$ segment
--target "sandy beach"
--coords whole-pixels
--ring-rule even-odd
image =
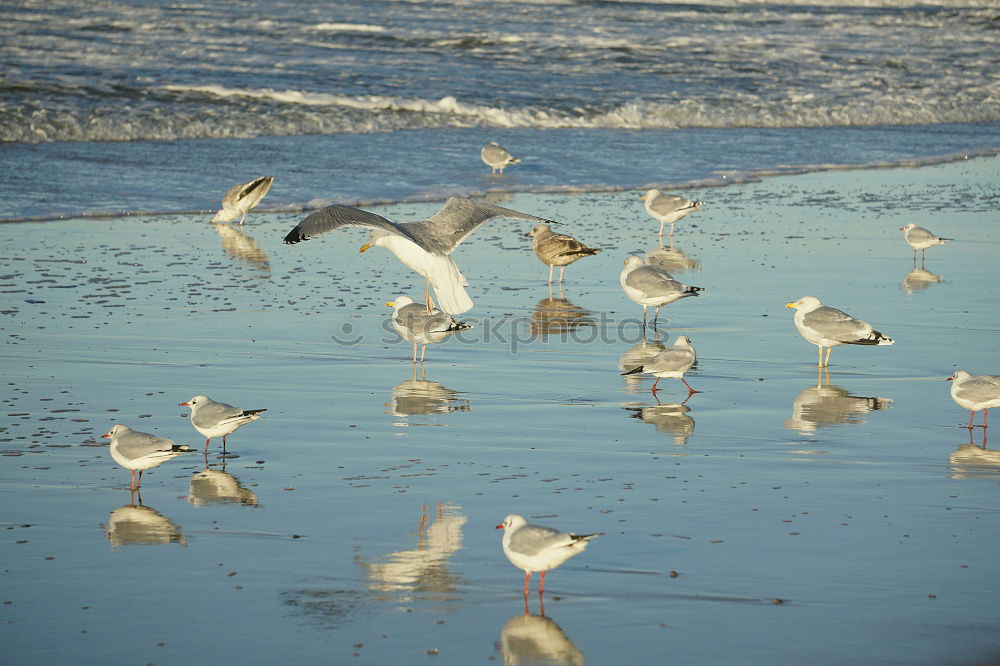
[[[428,350],[425,366],[413,368],[410,346],[392,333],[385,302],[401,294],[421,298],[422,281],[381,248],[358,254],[366,233],[349,229],[291,247],[281,243],[302,213],[253,213],[244,228],[209,225],[208,216],[170,215],[0,225],[5,424],[0,426],[4,651],[11,663],[275,663],[527,663],[547,651],[560,655],[548,663],[846,663],[991,663],[1000,658],[1000,597],[996,579],[1000,454],[948,395],[951,372],[995,373],[997,204],[1000,162],[995,156],[929,167],[819,172],[696,191],[705,208],[679,222],[672,244],[662,248],[637,192],[498,195],[500,205],[561,221],[564,231],[603,251],[569,266],[563,290],[550,293],[522,222],[499,220],[477,231],[454,255],[471,284],[473,329]],[[622,294],[617,275],[628,254],[646,255],[705,292],[663,308],[659,343],[687,334],[698,351],[691,399],[678,380],[661,380],[657,398],[648,391],[653,379],[618,374],[657,343],[641,341],[641,309]],[[133,508],[126,471],[113,462],[100,435],[117,422],[200,449],[204,443],[178,404],[197,394],[268,412],[229,437],[228,455],[191,453],[146,473]],[[495,525],[511,512],[570,531],[606,533],[547,578],[544,618],[534,594],[524,617],[521,573],[504,559]],[[797,334],[785,304],[807,294],[866,320],[897,341],[892,347],[835,347],[828,376],[817,374],[815,349]],[[922,269],[898,228],[912,221],[954,241],[930,249]],[[423,219],[441,205],[431,201],[371,208],[393,220]]]

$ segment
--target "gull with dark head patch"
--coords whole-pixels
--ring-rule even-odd
[[[100,437],[111,439],[109,450],[112,457],[118,464],[131,471],[130,489],[139,488],[143,471],[153,468],[192,449],[184,445],[177,445],[172,440],[133,430],[126,425],[117,424]],[[139,471],[138,482],[135,473]]]
[[[530,524],[522,515],[510,514],[495,528],[505,530],[502,541],[503,551],[511,563],[525,572],[525,580],[524,595],[528,595],[531,572],[540,572],[539,596],[543,592],[546,572],[557,567],[570,558],[584,551],[590,540],[602,534],[600,533],[581,535],[564,532],[548,527]]]

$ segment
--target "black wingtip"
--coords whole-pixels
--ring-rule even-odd
[[[284,244],[295,244],[309,239],[305,236],[301,232],[297,226],[291,230],[284,238]]]
[[[637,367],[622,373],[621,372],[621,376],[636,374],[642,372],[643,372],[644,366],[641,365]]]

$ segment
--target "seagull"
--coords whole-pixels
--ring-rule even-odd
[[[904,237],[906,241],[913,249],[913,257],[914,265],[916,265],[916,253],[918,249],[921,250],[921,261],[924,261],[926,249],[935,245],[942,245],[953,238],[940,238],[930,231],[913,223],[909,223],[898,229],[904,232]]]
[[[551,285],[554,266],[560,266],[559,282],[563,282],[563,275],[565,267],[583,257],[597,254],[601,250],[588,247],[571,236],[552,232],[550,226],[546,224],[536,225],[527,235],[532,237],[532,247],[539,260],[550,267],[548,282]]]
[[[950,392],[953,399],[959,406],[970,410],[970,422],[968,428],[972,430],[975,411],[979,410],[983,411],[983,429],[987,428],[987,415],[988,409],[1000,406],[1000,375],[988,375],[972,376],[968,372],[959,370],[954,373],[947,381],[953,381]]]
[[[647,307],[652,306],[656,307],[653,325],[655,330],[660,307],[685,297],[698,296],[705,289],[677,282],[666,270],[650,265],[642,257],[630,256],[624,262],[625,267],[620,274],[620,283],[626,295],[632,300],[643,307],[644,316],[643,327],[644,332],[646,327]]]
[[[112,439],[109,447],[112,458],[120,465],[131,471],[130,489],[137,489],[141,483],[142,471],[159,466],[163,462],[193,450],[185,445],[177,445],[172,440],[133,430],[123,424],[117,424],[100,437]],[[137,469],[139,473],[138,482],[135,475]]]
[[[207,453],[211,438],[222,436],[225,451],[227,436],[243,425],[259,419],[260,413],[267,409],[244,410],[225,403],[217,402],[203,395],[196,395],[188,401],[179,403],[180,406],[191,406],[191,423],[198,432],[206,438],[205,453]]]
[[[451,314],[460,314],[471,309],[473,303],[463,287],[469,284],[449,255],[475,230],[490,220],[503,217],[541,223],[554,223],[553,221],[501,207],[490,203],[474,201],[466,198],[453,197],[448,199],[444,207],[427,220],[396,224],[376,214],[347,206],[335,204],[312,213],[287,234],[284,240],[285,244],[294,244],[345,227],[367,227],[373,230],[360,251],[364,252],[374,246],[386,247],[405,265],[425,278],[425,303],[429,314],[435,308],[428,289],[433,286],[442,310]]]
[[[398,296],[392,301],[387,302],[386,306],[393,307],[392,324],[397,333],[404,339],[413,343],[413,363],[417,362],[417,345],[422,344],[420,360],[422,364],[427,345],[439,343],[452,334],[472,328],[471,324],[459,321],[438,309],[428,313],[423,305],[415,302],[409,296]]]
[[[495,529],[505,529],[502,541],[503,551],[513,565],[525,571],[525,582],[524,595],[528,595],[531,572],[540,572],[539,596],[543,592],[546,571],[557,567],[570,558],[584,551],[590,540],[602,534],[598,533],[582,535],[560,532],[552,528],[529,524],[522,515],[510,514]]]
[[[243,225],[246,215],[259,204],[269,190],[274,178],[269,176],[256,178],[246,183],[234,185],[226,193],[222,202],[222,207],[211,220],[212,223],[221,222],[229,222],[240,216],[240,225]]]
[[[804,339],[818,347],[819,358],[818,367],[828,367],[831,348],[842,344],[875,345],[881,346],[894,344],[894,340],[875,330],[867,322],[854,318],[840,310],[825,306],[816,297],[806,296],[794,302],[787,303],[785,307],[796,309],[793,322]],[[826,361],[823,360],[823,347],[827,348]]]
[[[658,353],[645,363],[620,374],[627,375],[640,373],[651,374],[657,377],[651,389],[654,394],[658,391],[656,387],[660,378],[679,378],[689,390],[689,396],[697,392],[684,380],[684,374],[692,367],[696,360],[696,354],[688,336],[681,335],[677,337],[674,345]]]
[[[645,208],[649,215],[660,221],[659,236],[663,237],[663,229],[664,223],[670,223],[671,227],[669,236],[673,235],[676,222],[692,212],[700,209],[704,202],[700,201],[691,201],[679,195],[666,194],[655,188],[647,191],[641,198],[645,203]]]
[[[505,167],[519,163],[521,160],[512,156],[507,150],[495,142],[490,142],[481,149],[481,158],[484,163],[492,168],[492,172],[495,176],[498,171],[501,176]]]

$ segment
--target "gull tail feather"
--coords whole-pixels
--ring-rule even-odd
[[[431,272],[428,277],[433,288],[438,305],[443,311],[453,315],[464,313],[473,307],[473,302],[467,293],[463,285],[465,279],[454,263],[449,260],[446,265]]]

